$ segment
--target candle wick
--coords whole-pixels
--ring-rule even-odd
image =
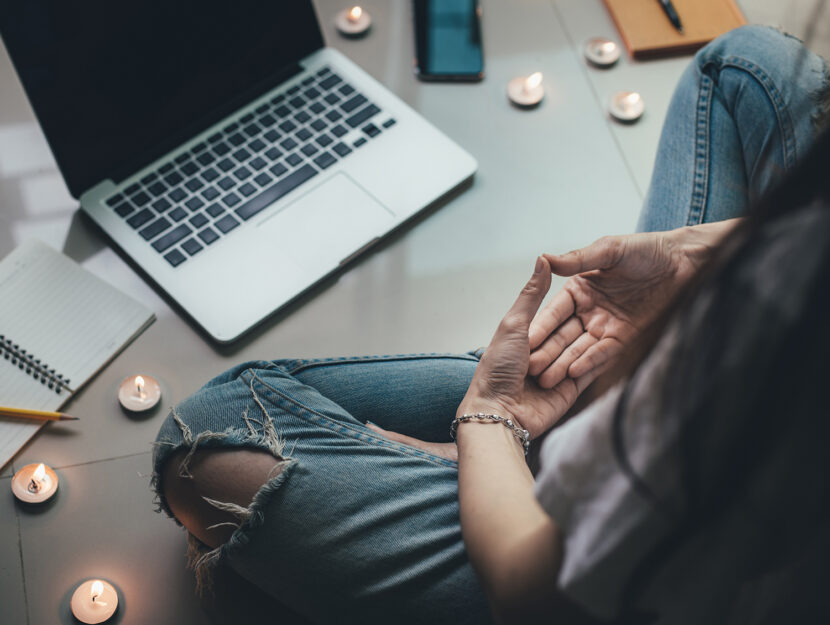
[[[32,478],[30,481],[28,488],[29,491],[35,493],[39,492],[41,488],[41,483]]]

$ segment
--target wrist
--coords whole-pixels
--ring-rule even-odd
[[[523,455],[527,455],[529,451],[530,439],[530,433],[511,418],[506,418],[498,414],[482,413],[473,413],[459,415],[452,423],[450,431],[451,437],[461,446],[460,440],[470,438],[474,440],[480,440],[485,439],[495,443],[507,441],[513,446],[517,444]],[[503,426],[501,427],[487,427],[489,426]]]
[[[486,414],[495,414],[507,419],[515,420],[516,411],[506,405],[502,402],[477,396],[473,397],[469,396],[465,396],[458,408],[455,417],[457,418],[465,415],[481,413]]]

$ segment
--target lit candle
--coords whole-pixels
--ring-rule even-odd
[[[118,604],[118,595],[114,587],[109,583],[103,580],[88,580],[76,588],[70,603],[73,615],[80,621],[87,624],[97,624],[108,620],[116,611]]]
[[[356,37],[364,35],[369,29],[371,25],[371,17],[361,6],[354,6],[338,13],[335,19],[335,24],[339,32],[346,37]]]
[[[613,95],[609,104],[609,112],[613,117],[622,122],[629,123],[636,121],[643,115],[645,106],[642,96],[638,92],[621,91]]]
[[[584,52],[586,59],[591,63],[599,67],[609,67],[615,64],[620,58],[620,48],[615,42],[609,39],[597,37],[589,40],[585,45]]]
[[[538,105],[544,97],[543,76],[541,72],[536,72],[527,77],[521,77],[515,78],[508,83],[507,91],[508,97],[512,103],[522,108],[530,108]]]
[[[133,412],[142,412],[151,409],[157,405],[161,396],[161,389],[157,380],[149,375],[136,375],[125,378],[120,384],[118,390],[118,397],[119,401],[124,408]]]
[[[59,480],[54,470],[42,463],[37,464],[30,464],[23,467],[12,477],[12,491],[16,498],[25,503],[41,503],[50,499],[56,492]]]

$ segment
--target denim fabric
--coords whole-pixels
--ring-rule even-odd
[[[821,57],[811,53],[795,39],[768,27],[746,26],[724,35],[699,51],[683,75],[673,96],[661,136],[651,183],[638,224],[638,231],[658,231],[722,220],[744,214],[748,206],[766,192],[806,154],[816,135],[816,122],[822,111],[822,100],[827,90],[827,70]]]
[[[184,447],[256,447],[287,459],[279,476],[260,493],[229,544],[219,552],[234,569],[284,604],[316,622],[359,623],[399,622],[402,614],[412,623],[490,623],[488,606],[465,554],[458,517],[456,463],[381,437],[363,424],[369,419],[384,428],[437,441],[449,441],[449,427],[479,360],[475,355],[394,356],[244,363],[216,378],[179,405],[160,431],[154,465],[159,468],[173,450]]]
[[[489,623],[487,602],[466,556],[458,519],[456,463],[380,437],[363,425],[368,419],[387,429],[432,441],[449,441],[449,425],[473,375],[480,353],[463,355],[430,355],[248,362],[229,370],[174,408],[160,430],[154,455],[154,483],[161,508],[170,513],[163,497],[160,476],[165,462],[176,449],[251,447],[265,450],[284,461],[280,474],[263,487],[248,510],[239,510],[239,527],[228,544],[211,552],[204,548],[196,572],[221,559],[294,611],[320,623]],[[813,138],[812,118],[824,80],[824,64],[790,38],[768,29],[748,27],[731,32],[701,50],[677,87],[661,139],[653,181],[640,222],[641,229],[658,230],[735,216],[803,156]]]

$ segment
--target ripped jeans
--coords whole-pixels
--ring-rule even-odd
[[[179,449],[249,447],[266,450],[282,461],[282,472],[261,489],[249,509],[239,509],[239,527],[227,544],[211,552],[205,546],[196,573],[208,574],[210,565],[221,560],[295,612],[319,623],[489,623],[487,602],[467,558],[459,526],[456,463],[381,437],[363,425],[369,419],[384,428],[426,440],[448,442],[450,423],[471,379],[479,358],[474,354],[432,355],[248,362],[221,374],[175,408],[160,430],[154,457],[154,482],[161,507],[170,514],[160,481],[163,464]],[[699,52],[677,86],[661,138],[654,174],[640,222],[641,230],[660,230],[737,216],[806,154],[815,136],[815,119],[821,114],[826,82],[824,63],[792,39],[765,27],[744,27],[723,36]]]
[[[364,426],[367,420],[391,430],[435,441],[449,441],[449,424],[478,364],[477,355],[429,355],[248,362],[223,373],[176,407],[160,430],[154,461],[157,469],[177,447],[256,447],[284,459],[281,473],[262,489],[249,509],[240,515],[240,529],[215,555],[288,607],[317,623],[378,623],[401,622],[394,614],[406,615],[407,622],[477,624],[491,622],[486,601],[466,556],[458,520],[456,463],[386,439]]]

